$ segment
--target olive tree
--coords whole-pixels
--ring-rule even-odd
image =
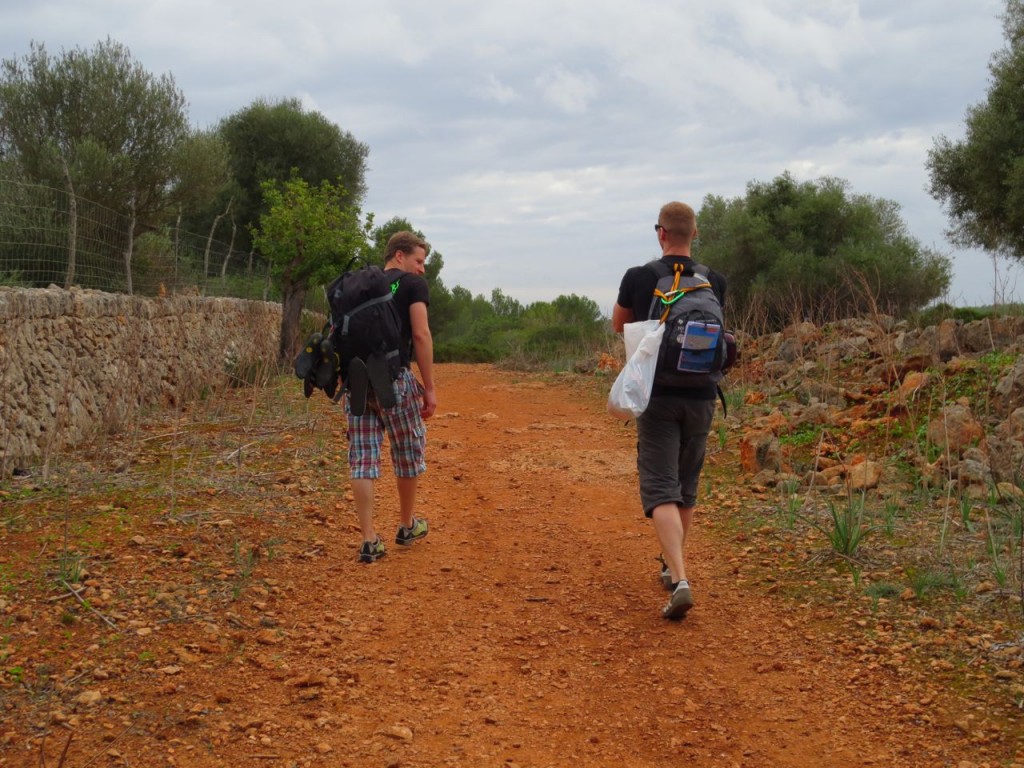
[[[814,182],[799,182],[786,172],[770,182],[749,182],[745,196],[728,200],[711,194],[705,198],[698,214],[698,237],[694,258],[723,272],[728,278],[727,311],[735,319],[774,328],[796,319],[829,320],[878,310],[902,316],[922,307],[948,289],[951,270],[948,257],[926,248],[908,234],[896,202],[851,193],[847,181],[828,177]]]
[[[956,244],[981,247],[991,253],[1024,259],[1024,0],[1008,0],[1003,18],[1006,46],[992,57],[989,67],[991,78],[986,100],[967,109],[964,138],[956,142],[943,135],[936,138],[927,160],[931,194],[944,205],[951,224],[949,234]]]
[[[262,186],[266,211],[252,232],[253,243],[270,263],[273,275],[280,283],[282,294],[282,315],[279,345],[279,364],[287,364],[298,349],[301,314],[306,294],[310,286],[326,284],[357,260],[367,259],[372,216],[364,225],[360,208],[347,203],[349,196],[344,188],[325,181],[314,187],[294,174],[285,182],[265,181]]]
[[[162,225],[170,213],[205,196],[227,181],[226,155],[219,143],[188,125],[185,98],[170,75],[153,76],[134,60],[126,47],[109,39],[88,50],[77,48],[52,57],[42,44],[32,43],[29,55],[0,62],[0,154],[13,164],[22,179],[66,191],[71,208],[79,197],[117,212],[130,222],[123,245],[128,258],[135,235]],[[67,283],[74,280],[75,237],[69,237]],[[71,228],[73,234],[77,223],[72,215]]]
[[[241,236],[239,248],[249,248],[248,234],[267,210],[262,187],[266,181],[283,182],[295,176],[314,188],[326,181],[335,184],[339,199],[345,206],[361,206],[366,191],[365,176],[369,148],[318,112],[305,110],[298,99],[283,99],[275,102],[258,100],[221,121],[216,131],[228,148],[233,189],[204,212],[204,219],[193,223],[194,231],[205,231],[214,218],[228,207],[227,194],[233,195],[232,216],[238,223]]]

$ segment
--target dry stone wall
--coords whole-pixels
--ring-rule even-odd
[[[749,388],[740,455],[741,466],[760,485],[825,490],[842,495],[874,488],[886,496],[915,487],[907,481],[938,488],[944,486],[958,498],[988,499],[992,494],[1024,500],[1024,316],[1005,316],[964,323],[953,318],[920,330],[888,317],[848,319],[822,327],[798,322],[779,333],[741,339],[744,357],[738,371],[726,383]],[[793,435],[816,435],[814,444],[801,449]],[[843,438],[854,438],[859,448],[848,451]],[[960,376],[974,384],[958,386]],[[984,357],[993,356],[991,364],[983,364]]]
[[[39,460],[49,452],[76,444],[100,429],[116,432],[144,407],[187,401],[202,390],[224,384],[241,366],[272,365],[276,355],[281,315],[280,304],[194,296],[147,298],[85,290],[0,288],[0,477]]]

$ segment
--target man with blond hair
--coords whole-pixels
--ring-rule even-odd
[[[694,604],[685,564],[685,547],[691,529],[706,446],[716,404],[716,386],[678,387],[655,384],[648,407],[637,419],[637,461],[641,500],[645,516],[651,519],[662,550],[662,583],[671,593],[662,613],[666,619],[682,619]],[[703,274],[723,308],[727,282],[722,275],[697,263],[690,253],[697,234],[696,216],[692,208],[683,202],[669,202],[661,208],[655,230],[662,254],[660,259],[628,269],[621,281],[612,320],[615,331],[621,333],[626,323],[650,319],[655,291],[659,278],[671,274],[680,264],[685,274]]]
[[[429,288],[424,276],[429,244],[413,232],[401,231],[391,236],[385,249],[385,269],[402,322],[402,341],[398,374],[392,383],[395,403],[393,407],[382,407],[365,378],[347,394],[345,405],[348,427],[348,453],[352,490],[363,541],[357,558],[364,563],[372,563],[385,555],[385,546],[374,526],[374,481],[379,477],[384,430],[388,432],[392,463],[398,488],[400,521],[395,540],[398,545],[408,546],[428,535],[427,519],[416,515],[416,500],[419,475],[426,471],[424,421],[434,414],[437,404],[433,372],[433,342],[428,320]],[[422,385],[410,370],[412,359],[416,362],[422,381]]]

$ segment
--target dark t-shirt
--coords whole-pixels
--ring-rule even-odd
[[[638,321],[648,319],[648,314],[659,277],[654,270],[643,265],[630,268],[624,275],[618,292],[617,303],[624,308],[633,310],[634,320]],[[706,275],[724,311],[727,284],[724,276],[709,267]],[[692,268],[698,263],[690,257],[669,256],[659,259],[671,268],[677,263],[683,264],[684,268]]]
[[[654,269],[642,265],[628,269],[620,284],[617,300],[617,304],[623,308],[632,310],[634,322],[649,319],[648,315],[659,276]],[[661,396],[668,395],[693,399],[714,399],[717,395],[714,387],[699,389],[684,389],[655,385],[652,391],[652,396]],[[709,267],[706,276],[724,311],[727,283],[725,277]],[[692,269],[698,262],[687,256],[663,256],[660,260],[671,268],[679,262],[686,268]]]
[[[429,285],[422,276],[404,272],[399,269],[389,269],[386,276],[393,283],[398,279],[398,286],[394,293],[394,297],[402,322],[401,366],[409,368],[412,360],[412,331],[410,317],[410,308],[413,304],[421,302],[429,306]]]

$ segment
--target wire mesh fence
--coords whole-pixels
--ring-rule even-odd
[[[0,284],[29,287],[70,286],[151,296],[166,293],[191,293],[277,301],[277,291],[271,280],[268,266],[251,253],[240,251],[225,242],[170,226],[131,237],[135,223],[127,216],[59,189],[0,177]]]

